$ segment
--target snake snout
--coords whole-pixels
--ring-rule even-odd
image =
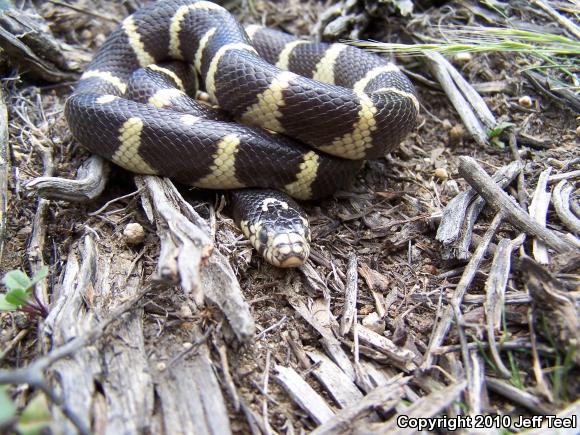
[[[297,267],[304,264],[309,255],[310,250],[309,243],[306,236],[302,233],[283,233],[275,236],[271,243],[271,248],[265,254],[271,263],[279,267],[286,268]]]
[[[285,194],[273,190],[263,189],[240,189],[229,192],[233,207],[233,217],[258,253],[260,253],[266,261],[275,266],[285,268],[297,267],[305,263],[310,253],[310,228],[308,220],[304,212],[299,205]]]

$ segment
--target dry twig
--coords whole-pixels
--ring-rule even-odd
[[[553,200],[554,208],[560,219],[565,226],[573,232],[580,234],[580,220],[571,212],[570,207],[571,201],[570,197],[575,185],[569,183],[565,180],[561,180],[553,189]]]
[[[409,377],[404,378],[399,376],[387,384],[378,387],[371,391],[356,403],[342,410],[329,420],[317,427],[311,434],[314,435],[330,435],[347,431],[353,431],[357,425],[356,419],[370,412],[374,409],[390,410],[397,404],[404,394],[403,386],[407,384],[410,379]]]
[[[298,373],[291,368],[277,365],[274,368],[278,382],[283,386],[293,399],[303,410],[307,412],[310,416],[317,424],[321,424],[333,418],[335,414],[332,410],[326,403],[324,399],[302,379]]]
[[[426,370],[431,368],[434,351],[441,345],[453,321],[453,313],[460,313],[460,307],[464,295],[468,287],[469,287],[493,237],[501,224],[504,216],[500,213],[495,216],[487,230],[467,266],[456,288],[450,301],[450,305],[445,307],[442,312],[433,329],[433,333],[430,340],[426,354],[425,353],[421,369]],[[464,348],[464,362],[468,359]]]
[[[521,230],[544,241],[547,245],[559,252],[570,252],[575,249],[570,242],[562,239],[551,231],[543,227],[537,223],[524,211],[498,186],[493,181],[477,163],[473,158],[462,156],[460,159],[459,172],[477,191],[487,202],[491,207],[497,211],[501,211],[512,224]]]
[[[6,221],[8,178],[10,168],[8,150],[9,150],[8,135],[8,115],[7,108],[4,101],[4,97],[2,88],[0,85],[0,259],[2,259],[4,246]]]
[[[89,201],[99,196],[103,191],[107,183],[110,166],[104,159],[96,155],[92,155],[79,167],[76,180],[57,177],[37,177],[30,181],[26,185],[26,189],[35,194],[47,199],[66,200],[76,202],[84,202]]]
[[[545,228],[546,226],[548,208],[550,203],[551,193],[547,191],[548,179],[551,170],[550,166],[540,174],[529,208],[529,213],[533,220]],[[549,259],[548,252],[546,246],[535,237],[533,240],[532,248],[534,257],[540,264],[549,264]]]
[[[346,277],[345,304],[344,304],[342,316],[339,328],[339,335],[344,336],[351,328],[353,321],[356,321],[356,306],[358,291],[357,259],[356,254],[352,253],[348,259],[348,263]]]

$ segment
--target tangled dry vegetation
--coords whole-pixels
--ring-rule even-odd
[[[245,23],[261,23],[299,35],[329,39],[389,41],[404,44],[458,43],[456,29],[502,28],[561,38],[572,52],[542,51],[543,39],[518,52],[489,47],[490,39],[469,41],[486,50],[455,50],[443,57],[433,50],[397,59],[416,85],[421,101],[420,124],[396,151],[366,165],[351,188],[323,201],[306,205],[314,232],[311,260],[299,270],[277,270],[257,258],[225,212],[222,195],[175,186],[167,180],[131,175],[90,156],[72,139],[62,115],[63,104],[80,72],[109,32],[143,1],[78,0],[12,3],[0,1],[2,91],[0,181],[2,185],[0,267],[3,272],[19,268],[32,275],[47,264],[50,274],[36,286],[37,303],[48,308],[46,319],[17,311],[1,313],[0,383],[12,386],[1,394],[5,427],[29,431],[31,423],[65,433],[409,433],[415,430],[398,426],[398,417],[446,417],[443,433],[457,416],[500,416],[486,432],[518,431],[517,416],[579,416],[580,324],[578,318],[580,206],[575,182],[580,176],[578,58],[580,4],[576,1],[338,1],[222,1]],[[532,431],[554,433],[545,426]]]

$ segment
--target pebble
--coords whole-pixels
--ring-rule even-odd
[[[472,60],[472,54],[468,52],[462,52],[455,54],[453,58],[455,62],[462,65]]]
[[[449,132],[449,142],[451,145],[455,145],[459,143],[461,141],[465,134],[465,130],[462,124],[455,124],[457,125],[453,126]]]
[[[138,223],[129,223],[125,228],[123,232],[123,236],[125,237],[125,240],[128,245],[136,245],[142,243],[145,237],[145,232],[142,226]]]
[[[436,177],[437,177],[442,180],[447,180],[449,177],[449,175],[446,169],[441,167],[442,168],[436,168],[434,173]]]
[[[525,95],[521,97],[520,97],[518,101],[518,103],[522,106],[526,108],[531,108],[533,103],[533,102],[530,96]]]

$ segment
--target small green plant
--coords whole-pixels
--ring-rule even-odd
[[[52,422],[52,418],[50,412],[48,403],[46,397],[43,393],[39,393],[30,401],[22,412],[18,421],[16,428],[21,435],[40,435],[44,433],[50,433],[49,429]]]
[[[524,390],[524,384],[520,374],[520,372],[517,361],[512,351],[508,351],[507,354],[510,365],[512,377],[511,377],[510,381],[513,385],[519,389]]]
[[[2,281],[7,290],[5,294],[0,294],[0,311],[12,311],[19,310],[35,316],[47,317],[48,311],[38,298],[35,291],[35,285],[47,276],[48,272],[48,267],[43,267],[33,278],[29,278],[25,273],[19,270],[13,270],[5,274]]]
[[[46,396],[42,393],[36,394],[29,402],[19,415],[17,415],[17,408],[7,392],[7,386],[0,386],[0,433],[17,433],[23,435],[39,435],[45,433],[49,430],[52,420]]]
[[[561,87],[575,91],[578,85],[577,72],[579,66],[580,52],[580,41],[552,33],[530,31],[506,27],[443,26],[437,26],[442,35],[437,38],[426,35],[418,35],[424,42],[411,44],[389,43],[370,41],[351,41],[353,45],[375,52],[397,53],[404,55],[418,55],[433,51],[449,55],[468,52],[475,53],[492,52],[499,53],[518,53],[524,56],[526,65],[523,70],[532,69],[555,80]],[[554,77],[554,69],[563,73],[561,78]],[[553,70],[548,72],[544,70]]]
[[[0,386],[0,430],[10,425],[14,421],[16,414],[16,407],[9,396],[7,390],[8,387],[3,385],[4,386]]]
[[[511,128],[515,127],[515,124],[510,122],[499,122],[493,129],[489,129],[487,133],[488,133],[488,137],[492,138],[496,138],[503,134],[505,131]]]

